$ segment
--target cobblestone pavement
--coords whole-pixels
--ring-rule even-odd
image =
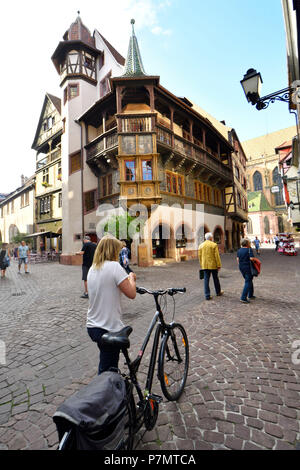
[[[250,305],[240,304],[239,299],[243,283],[233,254],[223,254],[220,278],[225,294],[208,302],[204,300],[203,281],[198,280],[198,263],[193,261],[150,268],[136,268],[138,284],[149,288],[187,286],[187,294],[176,296],[176,319],[184,325],[188,333],[190,344],[190,371],[185,391],[179,402],[162,402],[156,429],[142,435],[137,448],[148,450],[241,449],[296,449],[300,447],[299,419],[300,415],[300,359],[295,342],[300,340],[300,314],[299,303],[300,257],[285,257],[266,249],[262,254],[263,267],[261,276],[255,280],[255,293],[257,297]],[[85,327],[87,300],[79,298],[82,292],[81,268],[53,263],[30,266],[30,274],[17,275],[17,267],[14,261],[7,274],[7,279],[0,281],[0,347],[6,347],[6,364],[0,363],[0,450],[35,449],[55,449],[57,445],[57,433],[52,417],[58,405],[95,376],[98,364],[98,351],[87,335]],[[133,358],[138,350],[154,312],[153,298],[143,295],[134,300],[124,299],[123,304],[125,323],[133,326],[134,330],[131,336],[131,350]],[[167,309],[172,313],[172,298]],[[161,394],[157,383],[154,392]],[[139,376],[143,380],[144,370]]]

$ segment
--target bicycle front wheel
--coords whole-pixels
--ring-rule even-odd
[[[178,324],[173,324],[163,338],[161,345],[159,356],[158,373],[162,391],[165,397],[170,401],[178,400],[182,394],[186,383],[188,373],[189,361],[189,348],[187,335],[182,325]]]

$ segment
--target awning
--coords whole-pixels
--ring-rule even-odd
[[[40,236],[47,236],[47,238],[53,238],[61,236],[61,234],[58,234],[54,232],[48,231],[43,231],[45,232],[40,232],[26,235],[22,238],[32,238]]]

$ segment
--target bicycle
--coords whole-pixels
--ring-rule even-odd
[[[163,394],[167,400],[172,401],[178,400],[182,394],[187,380],[189,364],[189,345],[187,335],[182,325],[174,322],[166,323],[160,304],[159,298],[167,294],[173,297],[178,293],[186,293],[186,288],[170,288],[162,290],[151,291],[141,287],[137,287],[137,293],[142,295],[147,293],[154,296],[156,311],[148,330],[141,348],[136,358],[131,362],[128,351],[130,344],[129,339],[132,329],[129,325],[116,333],[107,333],[102,336],[102,344],[120,348],[124,356],[128,370],[128,374],[122,374],[126,384],[127,405],[126,436],[124,440],[124,450],[133,450],[134,437],[144,424],[147,431],[153,430],[157,420],[159,407],[162,397],[152,393],[152,386],[158,350],[158,377]],[[155,326],[156,328],[147,376],[145,389],[143,390],[137,379],[137,374],[147,346]],[[135,402],[134,392],[136,392],[138,403]]]
[[[126,326],[121,331],[103,334],[101,341],[102,345],[110,346],[120,349],[124,356],[128,371],[122,373],[118,370],[125,382],[126,400],[123,422],[125,431],[118,450],[132,450],[134,446],[134,437],[144,424],[147,432],[153,429],[158,417],[159,405],[164,398],[151,392],[156,364],[158,360],[158,377],[163,394],[167,400],[172,401],[178,400],[182,394],[187,380],[189,364],[189,345],[187,335],[184,328],[181,324],[173,322],[166,323],[159,299],[168,294],[173,297],[174,303],[173,320],[175,315],[175,305],[174,294],[187,292],[185,288],[170,288],[162,290],[151,291],[141,287],[136,287],[137,293],[142,295],[147,293],[154,296],[156,312],[151,322],[140,350],[136,358],[131,362],[128,350],[130,346],[129,336],[133,330],[131,326]],[[156,327],[145,387],[144,390],[136,377],[147,346],[155,326]],[[75,434],[71,426],[64,434],[59,446],[59,450],[74,450]],[[121,420],[117,415],[115,422]],[[96,438],[102,438],[99,434]]]

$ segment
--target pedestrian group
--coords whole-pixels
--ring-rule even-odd
[[[211,274],[213,279],[216,296],[220,296],[224,293],[221,288],[218,274],[221,268],[221,261],[219,253],[219,249],[217,243],[213,242],[213,236],[210,232],[205,234],[205,241],[199,246],[198,253],[199,261],[203,272],[204,286],[204,293],[206,301],[212,299],[209,283]],[[256,298],[254,295],[253,276],[251,265],[252,261],[255,259],[250,240],[245,238],[241,242],[241,247],[237,252],[237,260],[240,271],[244,279],[244,286],[240,298],[240,302],[247,304],[252,300]],[[260,254],[259,245],[259,241],[256,236],[254,242],[257,254]]]

